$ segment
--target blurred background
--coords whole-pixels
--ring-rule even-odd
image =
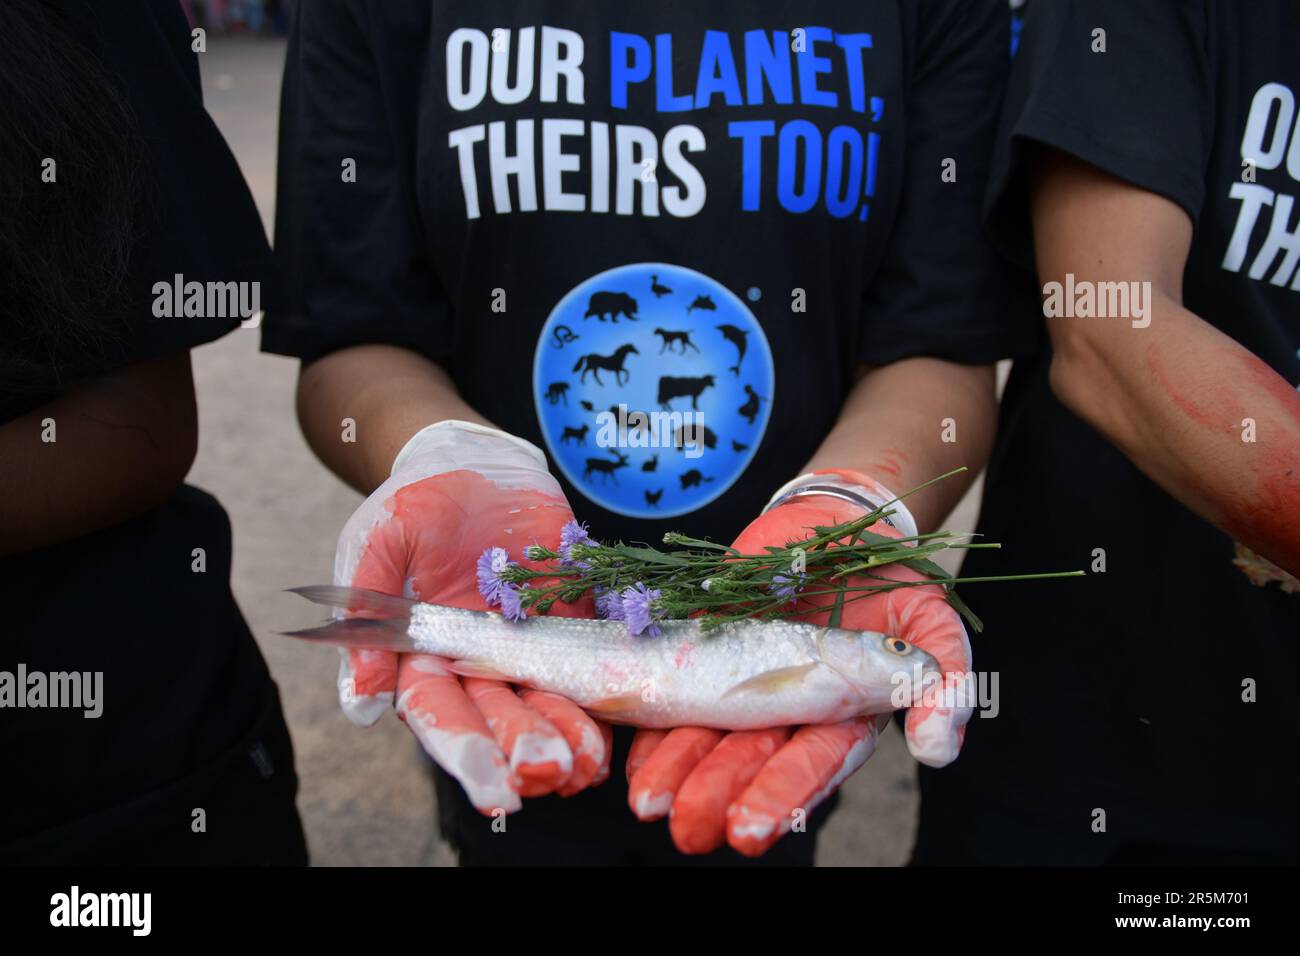
[[[241,329],[193,353],[200,414],[200,451],[189,480],[219,497],[234,524],[234,591],[278,683],[293,738],[300,781],[299,804],[313,861],[316,865],[454,865],[455,856],[436,834],[432,782],[406,729],[391,715],[369,729],[354,728],[340,713],[336,699],[337,654],[333,649],[309,646],[276,636],[278,631],[315,622],[317,613],[283,588],[331,580],[335,536],[360,499],[318,464],[299,433],[293,409],[297,362],[259,353],[257,329]],[[208,29],[207,51],[199,55],[207,107],[232,148],[257,201],[268,235],[274,222],[277,112],[287,24],[284,1],[264,0],[182,0],[194,23]],[[914,835],[916,802],[915,767],[896,728],[890,727],[871,761],[844,785],[842,805],[819,837],[820,865],[896,865],[906,862]],[[956,531],[973,525],[975,497],[972,493],[947,525]]]

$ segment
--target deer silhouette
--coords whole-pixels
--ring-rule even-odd
[[[615,373],[617,385],[624,385],[630,374],[622,367],[629,354],[640,354],[633,344],[623,344],[612,355],[606,356],[593,353],[581,356],[573,367],[573,373],[581,369],[580,384],[584,383],[588,374],[594,375],[597,386],[603,386],[599,371],[611,371]]]
[[[610,453],[614,455],[617,460],[597,458],[587,458],[582,478],[588,481],[593,473],[601,474],[603,486],[611,478],[617,486],[616,470],[628,466],[628,455],[610,449]]]

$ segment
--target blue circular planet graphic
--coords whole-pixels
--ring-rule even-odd
[[[693,512],[717,498],[744,472],[762,440],[768,422],[774,390],[774,370],[770,347],[756,318],[744,302],[720,283],[694,270],[665,263],[637,263],[601,272],[575,287],[555,306],[541,332],[534,360],[534,395],[541,429],[551,455],[567,479],[592,501],[614,513],[641,518],[661,518]]]

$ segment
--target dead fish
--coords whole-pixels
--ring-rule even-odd
[[[913,692],[940,676],[934,657],[899,637],[791,621],[738,621],[705,632],[695,620],[660,621],[658,637],[632,636],[622,621],[532,616],[521,622],[510,622],[497,613],[421,603],[372,591],[326,585],[291,589],[312,602],[380,617],[346,617],[312,630],[289,632],[288,636],[327,644],[437,655],[457,674],[494,678],[562,695],[603,720],[647,728],[698,726],[735,730],[842,721],[858,715],[889,713],[911,699]]]

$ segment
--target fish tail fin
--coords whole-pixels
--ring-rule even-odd
[[[414,643],[408,634],[411,610],[417,602],[406,598],[366,589],[329,585],[317,585],[287,589],[313,603],[370,616],[342,618],[314,628],[283,632],[284,635],[312,642],[359,648],[399,651],[414,651]]]

